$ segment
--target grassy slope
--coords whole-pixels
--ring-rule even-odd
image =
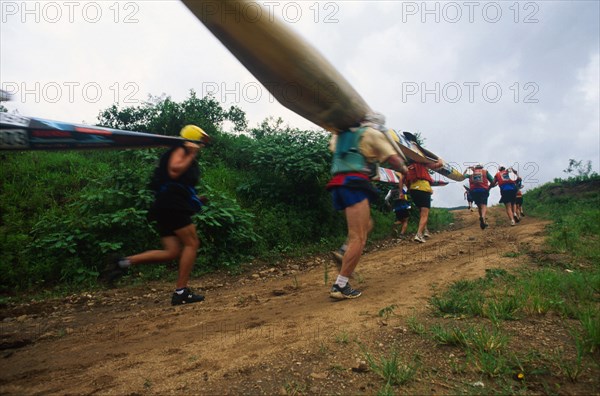
[[[439,372],[440,381],[450,385],[449,393],[482,394],[584,394],[598,393],[597,376],[600,363],[600,246],[598,240],[600,233],[600,177],[556,181],[530,191],[524,197],[525,213],[553,220],[547,231],[547,246],[544,252],[515,252],[525,265],[513,274],[499,268],[488,270],[485,277],[474,281],[461,281],[434,295],[431,300],[432,310],[430,315],[410,318],[406,321],[407,328],[427,342],[433,341],[440,349],[437,353],[446,357],[451,367],[452,377],[446,378]],[[373,371],[387,371],[379,394],[403,393],[401,383],[419,378],[418,370],[431,371],[433,367],[422,367],[417,360],[397,360],[398,351],[392,351],[392,355],[369,361]],[[535,344],[548,331],[566,334],[563,344],[552,345],[546,350],[539,349]],[[532,323],[542,323],[538,330],[522,339],[511,338],[509,334],[520,333]],[[478,376],[486,381],[479,383],[472,381]]]

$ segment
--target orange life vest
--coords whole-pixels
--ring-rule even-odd
[[[408,166],[408,172],[406,178],[408,183],[412,183],[418,180],[425,180],[432,184],[433,180],[430,175],[426,167],[419,163],[414,163]]]
[[[495,176],[495,178],[497,182],[500,187],[504,185],[510,184],[515,185],[515,181],[514,181],[510,179],[510,175],[508,170],[503,170],[505,171],[499,171]]]
[[[489,181],[487,177],[487,170],[481,168],[477,168],[473,169],[473,173],[470,175],[469,180],[470,186],[470,190],[477,189],[484,189],[489,190]]]

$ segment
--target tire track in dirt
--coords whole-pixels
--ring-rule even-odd
[[[328,290],[337,273],[332,262],[315,266],[290,276],[254,279],[240,278],[234,283],[206,291],[207,301],[201,304],[179,307],[165,307],[171,286],[161,282],[154,287],[161,297],[157,304],[152,298],[132,300],[140,288],[116,291],[111,306],[92,307],[88,312],[68,311],[63,316],[68,330],[55,337],[38,337],[31,345],[4,351],[0,376],[0,392],[8,394],[89,393],[113,394],[172,393],[193,389],[208,393],[235,393],[244,387],[240,379],[251,376],[268,376],[259,372],[297,358],[299,366],[310,360],[324,344],[343,336],[352,339],[376,332],[381,325],[378,310],[395,305],[395,315],[406,316],[426,309],[434,286],[442,287],[460,279],[471,279],[483,276],[488,268],[513,268],[519,261],[503,255],[525,245],[529,247],[542,243],[541,231],[546,223],[529,217],[515,227],[509,227],[502,210],[494,207],[490,212],[490,229],[479,230],[476,213],[466,211],[456,212],[457,224],[454,229],[435,234],[424,245],[408,240],[364,255],[358,268],[359,275],[351,283],[365,293],[357,300],[334,302],[328,296]],[[3,326],[3,335],[14,332],[13,320]],[[49,319],[41,314],[32,319],[30,325]],[[343,364],[352,365],[354,357],[349,356]],[[60,307],[54,318],[60,324]]]

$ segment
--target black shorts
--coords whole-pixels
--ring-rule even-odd
[[[159,209],[153,211],[149,217],[152,220],[156,221],[157,225],[156,226],[158,232],[161,237],[176,236],[175,231],[192,224],[192,218],[193,212],[187,211],[163,209]]]
[[[402,221],[408,218],[409,216],[409,210],[407,209],[401,209],[396,211],[395,210],[396,220],[398,221]]]
[[[487,203],[489,195],[489,191],[472,191],[471,194],[475,203],[477,206],[481,205],[485,205],[489,204]]]
[[[523,197],[516,197],[515,203],[518,205],[522,205],[523,203]]]
[[[431,206],[431,193],[425,192],[418,190],[410,190],[410,195],[415,205],[416,206],[420,208],[430,208]]]
[[[503,190],[505,191],[501,191],[501,198],[499,202],[501,203],[508,204],[515,204],[516,202],[516,195],[517,191],[515,190]]]

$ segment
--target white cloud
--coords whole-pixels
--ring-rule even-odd
[[[579,70],[577,74],[577,79],[579,83],[577,90],[583,93],[586,104],[597,109],[600,102],[600,53],[595,53],[590,56],[589,63],[584,68]]]

